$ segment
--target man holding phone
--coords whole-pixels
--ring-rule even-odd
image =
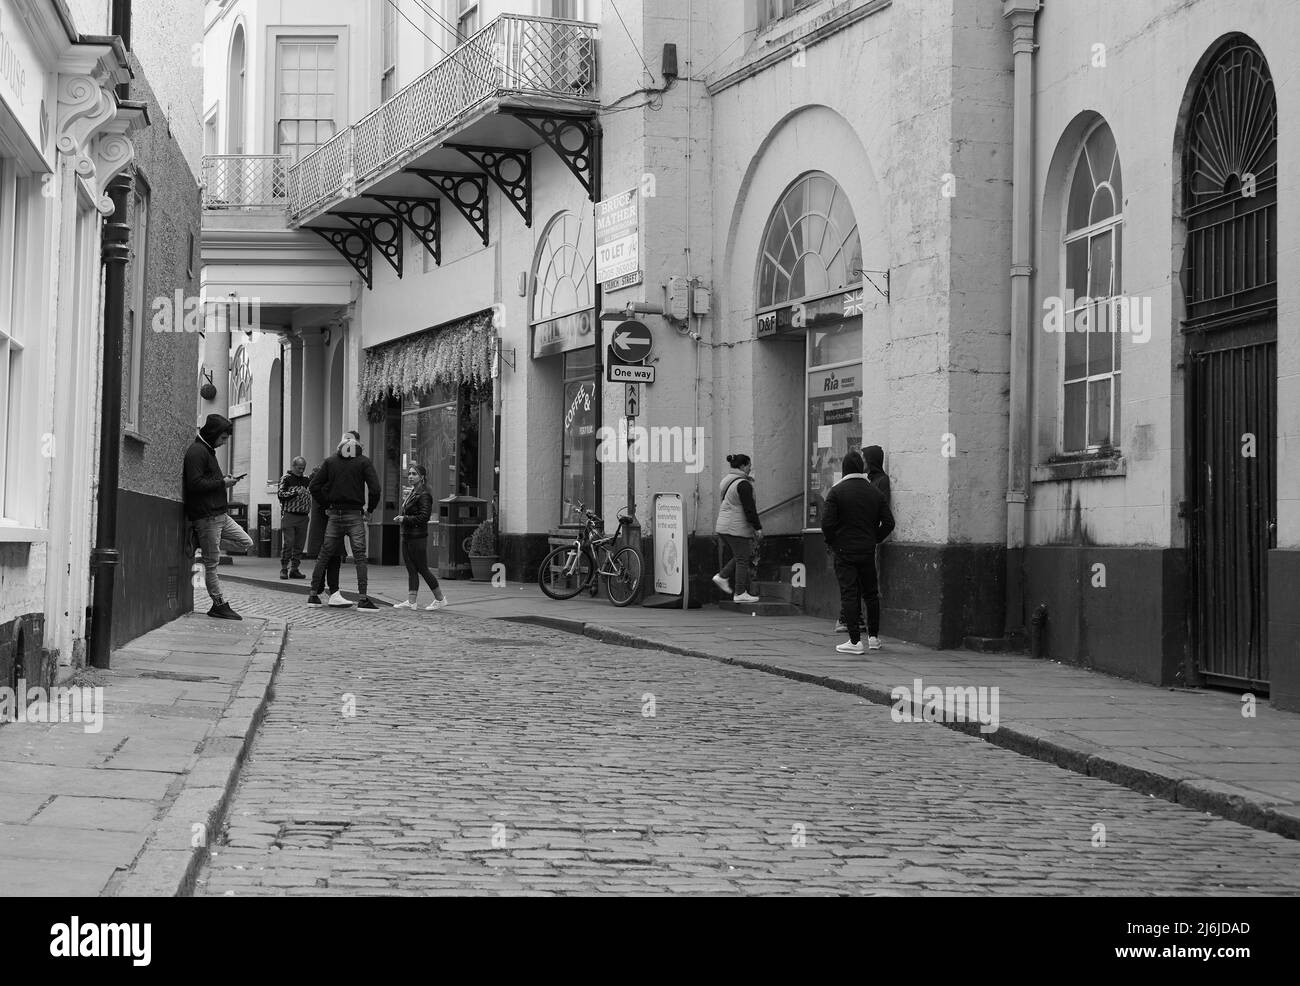
[[[215,453],[227,440],[233,430],[233,424],[223,416],[213,413],[208,416],[196,439],[185,453],[183,471],[183,491],[186,516],[191,523],[201,549],[205,571],[205,584],[213,604],[207,615],[214,618],[233,620],[243,619],[224,600],[217,570],[223,545],[248,549],[253,546],[253,540],[228,514],[227,491],[244,477],[225,475]]]

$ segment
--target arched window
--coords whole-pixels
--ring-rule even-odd
[[[762,309],[834,292],[861,281],[862,253],[856,218],[843,191],[833,179],[822,173],[810,173],[797,180],[787,191],[773,212],[764,235],[758,282],[758,309]]]
[[[1073,166],[1065,209],[1063,310],[1062,409],[1061,451],[1068,453],[1095,451],[1117,445],[1120,428],[1122,305],[1121,293],[1122,209],[1123,198],[1120,161],[1113,135],[1107,123],[1099,122],[1087,133]]]
[[[590,248],[590,234],[584,235],[582,216],[569,212],[562,212],[550,222],[539,247],[535,269],[533,304],[533,323],[537,323],[591,309],[594,305],[594,255]]]
[[[228,70],[227,141],[226,153],[237,155],[244,153],[244,120],[246,81],[246,50],[244,30],[242,24],[236,26],[230,49]]]

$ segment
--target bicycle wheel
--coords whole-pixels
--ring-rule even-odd
[[[605,577],[606,592],[614,606],[621,607],[629,605],[638,595],[641,585],[643,567],[641,555],[634,548],[625,547],[612,554],[611,566],[615,573]]]
[[[560,600],[569,599],[577,595],[585,586],[590,578],[592,566],[589,554],[570,545],[555,548],[548,554],[539,567],[538,580],[541,589],[550,598]]]

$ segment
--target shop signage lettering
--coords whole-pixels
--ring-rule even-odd
[[[681,494],[659,493],[654,496],[654,585],[656,594],[679,595],[682,591],[682,565],[686,540],[684,503]]]
[[[13,0],[0,0],[0,102],[8,107],[38,152],[44,157],[48,133],[48,115],[44,107],[48,78],[43,71],[44,60],[41,53],[35,46],[23,17],[18,14]]]
[[[853,422],[856,416],[854,399],[843,401],[828,401],[823,406],[823,425],[845,424]]]
[[[0,79],[14,95],[18,106],[22,106],[24,102],[24,93],[26,82],[26,71],[5,29],[4,9],[0,7]]]
[[[640,271],[639,250],[639,197],[635,188],[596,203],[595,216],[596,280],[603,285],[624,278]]]
[[[861,364],[854,364],[834,369],[817,371],[809,374],[809,384],[808,391],[810,399],[817,399],[827,395],[858,394],[862,391]]]
[[[592,405],[592,397],[594,393],[594,386],[585,383],[580,385],[568,410],[565,417],[565,425],[566,431],[572,424],[574,419],[580,408],[585,412],[590,412]],[[586,433],[590,432],[589,426]]]
[[[593,344],[592,327],[592,312],[584,311],[563,316],[534,325],[533,350],[533,358],[545,357],[585,347]]]
[[[793,304],[756,315],[757,333],[759,338],[787,331],[801,331],[807,328],[820,328],[862,315],[863,294],[861,288],[812,301]]]

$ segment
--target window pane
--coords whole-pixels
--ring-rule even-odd
[[[1088,340],[1088,372],[1090,376],[1110,372],[1113,368],[1114,335],[1111,331],[1109,318],[1110,308],[1105,301],[1093,303],[1090,307],[1090,331],[1083,336]]]
[[[296,121],[285,120],[280,122],[279,135],[279,141],[282,146],[296,144],[298,140],[298,125]]]
[[[296,71],[286,70],[281,73],[281,93],[298,93],[300,90],[300,72]]]
[[[1112,261],[1111,251],[1112,239],[1110,230],[1090,237],[1090,281],[1087,292],[1090,297],[1096,299],[1109,297],[1113,293],[1111,277]]]
[[[1111,173],[1116,155],[1116,147],[1113,135],[1108,125],[1102,124],[1092,131],[1087,142],[1088,155],[1096,183],[1107,179]]]
[[[297,95],[286,94],[281,97],[281,115],[287,117],[296,117],[300,115],[301,111],[301,97]]]
[[[320,45],[317,50],[318,63],[317,68],[322,69],[335,69],[335,44]]]
[[[566,383],[564,390],[563,414],[562,498],[571,502],[582,502],[590,509],[599,509],[595,503],[595,453],[596,447],[595,424],[594,382],[588,380]],[[574,515],[561,503],[561,522],[571,521]]]
[[[1115,201],[1109,189],[1105,186],[1097,188],[1094,193],[1090,209],[1089,224],[1095,224],[1113,216],[1116,211]]]
[[[828,398],[819,398],[808,401],[808,459],[806,465],[805,493],[806,501],[805,527],[820,526],[825,495],[830,488],[842,478],[842,458],[850,448],[860,447],[863,433],[859,392],[849,392]],[[822,439],[828,439],[828,444],[821,444]],[[854,376],[860,378],[860,372]]]
[[[1066,245],[1066,288],[1074,294],[1074,303],[1078,303],[1088,291],[1087,277],[1088,267],[1088,243],[1086,239],[1078,239]]]
[[[1064,422],[1063,439],[1063,452],[1073,452],[1082,450],[1085,446],[1084,421],[1085,383],[1066,384],[1064,391],[1064,403],[1063,412]]]
[[[1065,342],[1065,358],[1064,379],[1068,381],[1080,378],[1085,375],[1086,357],[1088,334],[1074,331],[1067,331],[1064,336]],[[1068,313],[1067,319],[1072,320],[1068,327],[1072,328],[1072,322],[1076,315]]]
[[[1106,444],[1110,442],[1110,396],[1111,382],[1109,378],[1088,383],[1088,443],[1092,446]]]
[[[1121,376],[1117,374],[1112,378],[1113,386],[1113,421],[1112,444],[1118,447],[1121,443],[1119,438],[1123,435],[1121,416],[1122,409],[1121,396]]]
[[[856,318],[849,321],[824,329],[814,329],[809,332],[809,363],[811,367],[862,359],[862,325],[860,319]]]
[[[1124,298],[1114,298],[1111,302],[1113,310],[1111,321],[1114,346],[1113,347],[1113,367],[1117,373],[1121,367],[1120,361],[1124,334],[1124,324],[1128,317],[1128,306]]]
[[[304,69],[315,69],[317,66],[317,45],[303,45],[301,52],[301,60],[300,67]]]
[[[1113,292],[1120,295],[1123,290],[1121,277],[1122,243],[1122,225],[1118,224],[1111,230],[1114,240],[1113,263],[1114,268],[1113,275]]]
[[[1093,184],[1086,153],[1081,153],[1077,161],[1070,191],[1067,215],[1067,230],[1080,229],[1088,225],[1088,217],[1093,191]]]
[[[296,69],[300,67],[300,53],[299,46],[295,44],[288,44],[282,43],[280,48],[281,62],[282,69]]]

